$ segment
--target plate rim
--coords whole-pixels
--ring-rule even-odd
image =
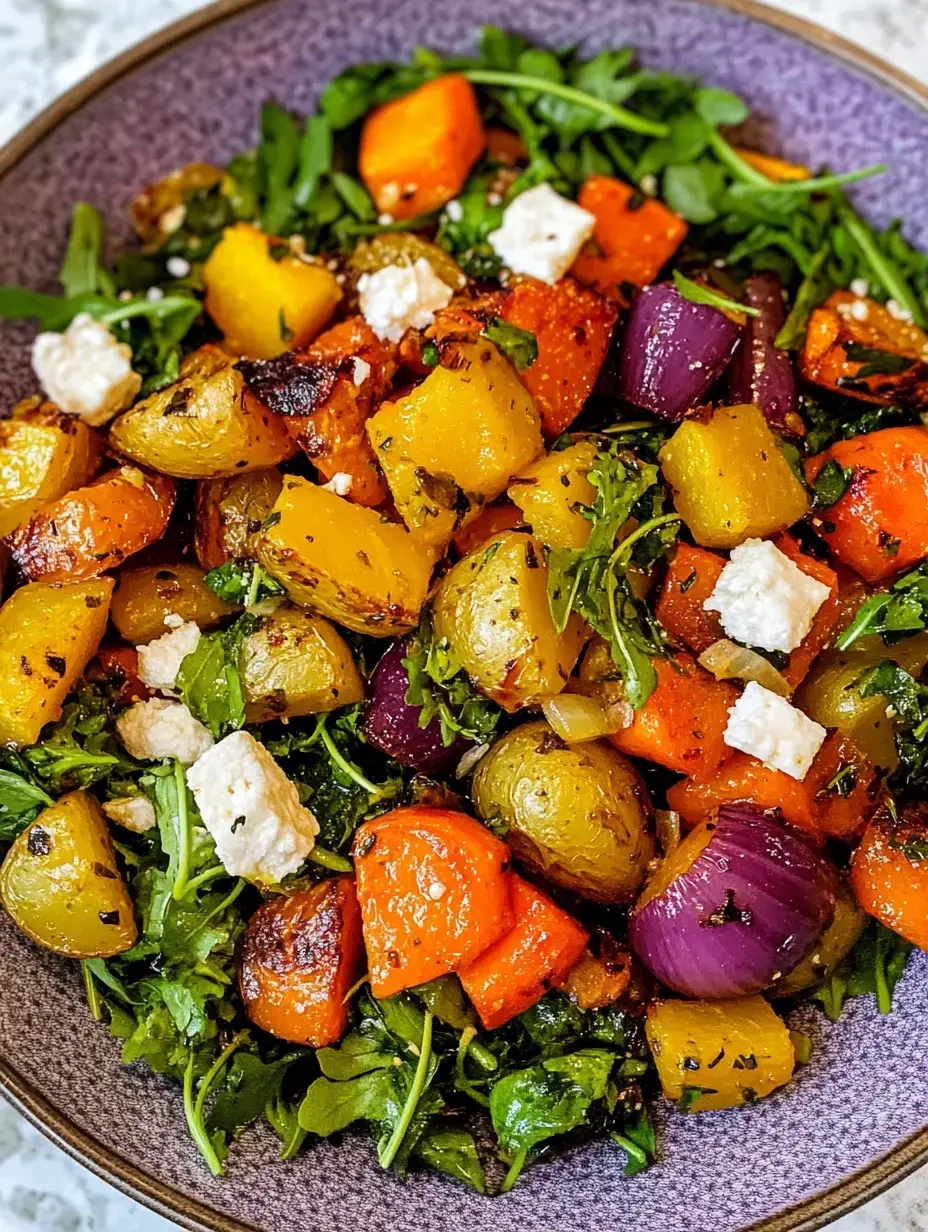
[[[152,1176],[103,1145],[36,1090],[12,1065],[0,1056],[0,1095],[40,1132],[82,1166],[125,1195],[190,1232],[260,1232],[254,1225],[229,1217]],[[251,10],[255,11],[276,0],[216,0],[149,35],[96,69],[50,103],[0,148],[0,183],[66,120],[110,86],[150,62],[210,29]],[[928,1162],[928,1123],[891,1150],[839,1182],[775,1214],[749,1225],[742,1232],[814,1232],[876,1197]],[[928,115],[928,86],[861,47],[811,21],[754,0],[696,0],[700,4],[732,11],[792,36],[889,89]]]

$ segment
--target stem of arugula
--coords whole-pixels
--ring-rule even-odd
[[[620,542],[610,558],[608,568],[612,569],[636,542],[643,538],[653,530],[661,526],[672,522],[681,520],[681,516],[676,512],[664,514],[648,520],[637,527],[633,532]]]
[[[886,259],[877,246],[869,227],[847,206],[839,208],[839,218],[869,264],[874,274],[889,296],[910,313],[917,324],[924,326],[924,316],[917,300],[904,280],[890,261]]]
[[[473,83],[531,90],[557,96],[607,116],[616,126],[641,134],[664,138],[669,132],[667,125],[638,115],[625,108],[597,98],[575,87],[524,74],[488,69],[466,69],[461,75]]]
[[[426,1010],[424,1018],[423,1031],[418,1062],[411,1087],[402,1112],[395,1128],[380,1159],[381,1166],[386,1169],[391,1166],[401,1146],[425,1087],[429,1064],[431,1059],[433,1015],[431,1011]]]
[[[184,1094],[185,1117],[191,1137],[214,1176],[221,1176],[224,1170],[206,1130],[203,1114],[206,1099],[214,1082],[230,1058],[248,1036],[248,1032],[244,1031],[237,1034],[222,1052],[201,1081],[197,1094],[194,1099],[193,1070],[195,1054],[191,1051],[185,1072],[183,1088]]]
[[[256,603],[263,572],[260,565],[256,561],[253,568],[248,591],[246,595],[245,606],[246,610]]]
[[[626,1153],[629,1158],[629,1162],[633,1162],[641,1168],[647,1167],[648,1163],[648,1157],[644,1150],[630,1139],[616,1131],[610,1131],[610,1136]]]
[[[97,319],[106,324],[113,324],[136,317],[153,315],[153,302],[157,305],[157,315],[164,316],[183,309],[189,310],[199,303],[191,297],[167,296],[157,301],[151,301],[145,299],[133,300],[98,315]]]
[[[94,1019],[99,1021],[102,1016],[101,1001],[93,974],[86,960],[82,960],[81,967],[88,1007]]]
[[[709,145],[721,162],[726,165],[736,179],[746,184],[750,184],[768,191],[776,187],[775,183],[752,167],[739,156],[734,149],[714,128],[709,135]]]
[[[190,856],[190,828],[185,771],[181,761],[174,759],[174,776],[178,814],[177,872],[171,896],[176,900],[182,899],[187,893]]]
[[[339,769],[367,792],[375,800],[379,800],[385,797],[384,789],[370,782],[356,766],[345,758],[337,746],[327,728],[325,715],[320,715],[317,724],[317,730],[330,757]]]
[[[225,869],[222,865],[215,865],[205,870],[187,882],[185,896],[221,877],[228,876]]]
[[[239,878],[233,888],[225,898],[205,916],[203,920],[188,934],[188,940],[206,927],[213,918],[222,912],[236,900],[247,884],[244,879]]]
[[[313,862],[323,867],[336,872],[349,873],[353,871],[353,864],[349,859],[327,849],[315,845],[310,853],[308,858]]]
[[[879,1012],[883,1015],[890,1014],[892,1007],[892,995],[889,988],[886,976],[886,965],[884,941],[884,933],[879,933],[877,937],[876,946],[875,972],[876,1000]]]
[[[845,173],[794,181],[772,182],[764,186],[743,184],[736,186],[743,192],[773,192],[779,195],[791,195],[821,192],[865,179],[875,175],[885,173],[888,169],[886,164],[876,164],[865,168]]]
[[[527,1150],[520,1150],[514,1157],[500,1190],[502,1194],[510,1191],[524,1168],[527,1157]]]

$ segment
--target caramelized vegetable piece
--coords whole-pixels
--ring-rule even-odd
[[[243,937],[239,967],[239,987],[248,1019],[276,1038],[315,1048],[335,1044],[345,1032],[350,1009],[346,995],[364,971],[364,951],[360,914],[353,878],[346,876],[324,880],[308,890],[269,899],[252,915]]]
[[[851,842],[859,835],[875,803],[879,780],[876,767],[843,733],[833,730],[827,736],[804,780],[799,781],[781,772],[767,768],[755,758],[736,751],[715,771],[678,782],[667,790],[667,802],[690,826],[706,820],[723,804],[748,801],[763,809],[778,809],[783,819],[819,839],[829,837]]]
[[[835,912],[832,920],[811,952],[776,984],[773,993],[777,998],[798,995],[817,986],[827,979],[839,962],[846,957],[865,931],[869,919],[858,905],[848,884],[843,878],[838,877],[835,888]]]
[[[444,550],[456,529],[476,517],[484,503],[502,494],[511,478],[543,451],[538,413],[508,360],[489,342],[459,345],[452,367],[439,366],[407,396],[392,403],[383,403],[366,425],[370,440],[388,482],[395,505],[410,531],[420,542]]]
[[[871,299],[858,299],[850,291],[838,290],[812,314],[799,360],[800,373],[805,380],[850,396],[877,402],[895,402],[920,406],[928,405],[928,335],[917,326],[893,315],[888,308]]]
[[[462,813],[435,808],[412,807],[396,810],[360,826],[356,833],[353,850],[372,992],[379,999],[467,966],[512,927],[510,857],[508,848],[482,825]]]
[[[597,455],[597,448],[592,442],[584,441],[565,449],[549,453],[523,470],[511,483],[508,492],[510,498],[521,510],[533,533],[549,548],[582,548],[588,543],[593,524],[579,512],[582,507],[592,507],[597,492],[587,476]]]
[[[208,191],[220,183],[223,177],[222,169],[203,162],[193,162],[175,170],[147,187],[133,199],[129,210],[132,221],[141,239],[146,246],[158,247],[170,233],[178,229],[184,220],[187,200],[196,193]]]
[[[520,279],[508,294],[500,307],[499,315],[507,322],[534,335],[537,343],[537,359],[519,373],[521,381],[532,396],[541,418],[543,435],[550,441],[563,432],[576,418],[593,389],[608,352],[618,313],[616,306],[567,277],[551,285],[529,278]]]
[[[673,559],[669,562],[667,575],[659,598],[655,607],[655,613],[661,625],[673,641],[699,655],[725,636],[717,613],[704,609],[704,603],[711,595],[726,562],[716,554],[681,542],[677,545]]]
[[[129,950],[138,937],[131,898],[119,873],[107,823],[98,803],[87,791],[74,791],[43,810],[35,821],[14,841],[0,868],[0,899],[16,924],[28,937],[59,954],[75,958],[107,957]]]
[[[805,180],[811,178],[811,171],[803,165],[791,163],[780,158],[751,149],[740,147],[735,147],[736,152],[743,161],[776,183]]]
[[[210,344],[189,355],[181,367],[181,379],[175,384],[150,396],[114,421],[110,431],[110,443],[116,451],[165,474],[188,479],[209,479],[235,476],[247,471],[272,467],[292,456],[297,451],[283,418],[270,412],[243,388],[243,378],[232,358]]]
[[[348,646],[332,624],[293,604],[281,604],[272,614],[261,617],[257,626],[242,642],[239,665],[246,706],[246,720],[253,723],[325,712],[363,700],[364,687]]]
[[[816,529],[840,561],[849,566],[869,582],[876,582],[921,561],[928,555],[928,429],[921,427],[889,428],[836,443],[806,463],[806,478],[812,483],[829,459],[853,472],[845,494],[815,522]]]
[[[38,512],[42,507],[90,481],[97,470],[103,451],[103,436],[76,417],[63,414],[49,402],[14,414],[14,418],[0,421],[0,536],[8,535],[18,525]]]
[[[453,548],[459,557],[467,555],[484,544],[492,537],[504,531],[526,526],[520,507],[516,505],[504,502],[485,506],[477,517],[456,532],[452,540]]]
[[[928,807],[921,802],[904,807],[895,817],[894,811],[885,805],[872,818],[853,857],[850,883],[858,902],[865,911],[921,949],[928,949],[928,811]]]
[[[754,406],[719,407],[707,417],[694,417],[684,421],[661,450],[660,459],[665,477],[674,491],[674,503],[698,544],[704,547],[733,548],[751,537],[769,537],[803,517],[810,507],[807,494],[789,466],[761,412]]]
[[[563,985],[564,990],[573,1002],[585,1010],[593,1010],[613,1004],[623,997],[629,989],[631,978],[631,958],[629,952],[620,950],[612,938],[605,939],[597,956],[587,949],[569,973]]]
[[[434,602],[434,626],[438,638],[447,638],[452,653],[478,688],[510,712],[563,690],[588,632],[575,613],[562,634],[556,632],[547,599],[547,567],[543,545],[531,535],[511,530],[495,537],[456,564],[440,583]]]
[[[207,571],[231,560],[253,557],[255,541],[282,488],[283,478],[276,469],[261,469],[237,475],[231,478],[201,481],[197,486],[195,514],[194,548],[200,565]]]
[[[393,352],[360,317],[352,317],[328,329],[306,350],[290,352],[274,361],[242,364],[251,391],[269,408],[285,416],[290,432],[325,480],[347,476],[347,497],[357,503],[373,507],[382,503],[387,495],[387,487],[366,434],[365,425],[374,408],[389,391],[397,366]]]
[[[627,184],[608,176],[591,176],[580,189],[578,204],[596,216],[595,234],[574,264],[572,272],[579,280],[592,286],[603,295],[623,301],[628,301],[623,284],[642,287],[655,282],[662,268],[671,258],[687,234],[687,224],[656,199],[646,198]]]
[[[437,210],[458,194],[487,142],[474,89],[464,78],[453,74],[435,78],[404,96],[375,109],[363,123],[358,161],[358,171],[379,212],[403,220]]]
[[[802,552],[796,540],[789,533],[777,537],[776,547],[793,560],[802,572],[828,587],[831,593],[818,608],[808,633],[799,646],[791,654],[782,674],[793,690],[801,683],[820,654],[831,641],[838,625],[840,609],[838,594],[838,576],[829,566]]]
[[[411,265],[421,258],[425,259],[432,268],[433,273],[455,291],[463,291],[467,286],[469,280],[448,252],[437,245],[412,232],[384,232],[373,237],[369,240],[360,240],[348,260],[348,267],[355,276],[376,272],[391,265]]]
[[[795,1063],[795,1053],[788,1028],[760,995],[730,1000],[704,1001],[665,1000],[653,1002],[648,1008],[646,1032],[666,1099],[685,1101],[686,1111],[697,1112],[715,1110],[752,1102],[790,1081]]]
[[[96,658],[96,664],[92,663],[87,672],[88,678],[95,679],[105,676],[118,688],[120,701],[127,706],[137,701],[147,700],[153,695],[138,677],[138,653],[134,647],[114,645],[104,645],[99,648]]]
[[[125,640],[135,645],[146,644],[169,631],[165,618],[172,615],[197,624],[203,630],[214,628],[226,617],[236,611],[235,607],[221,599],[205,584],[203,570],[194,564],[173,564],[160,566],[148,566],[126,570],[120,573],[110,609],[114,625]]]
[[[0,742],[20,746],[35,744],[44,725],[61,717],[63,702],[74,687],[88,662],[95,655],[106,628],[114,580],[102,578],[62,585],[28,584],[16,591],[0,608]]]
[[[205,307],[225,337],[231,351],[251,358],[268,359],[309,341],[327,324],[343,294],[334,274],[321,263],[308,263],[289,251],[286,242],[266,235],[249,223],[242,222],[226,229],[203,268],[202,275],[206,290]]]
[[[175,503],[175,485],[171,479],[126,465],[113,470],[84,488],[77,489],[47,506],[15,530],[8,538],[15,564],[30,581],[71,582],[92,577],[117,566],[128,557],[162,537]]]
[[[289,476],[255,547],[261,562],[269,574],[286,587],[292,599],[355,631],[385,637],[414,628],[427,593],[434,557],[401,526],[386,521],[374,511],[348,502],[326,489],[296,476]]]
[[[514,927],[493,944],[470,965],[459,969],[459,976],[465,991],[476,1008],[484,1028],[494,1030],[533,1005],[552,988],[560,986],[584,950],[589,936],[572,917],[562,910],[547,896],[519,877],[513,875],[511,884]]]

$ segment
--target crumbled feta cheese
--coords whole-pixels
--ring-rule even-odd
[[[148,302],[156,302],[164,298],[165,293],[164,293],[163,289],[157,286],[151,286],[146,293],[146,298]]]
[[[869,304],[864,300],[855,300],[850,307],[850,316],[857,321],[866,321],[869,317]]]
[[[722,571],[710,596],[702,603],[705,610],[719,612],[723,629],[729,637],[743,644],[769,651],[792,652],[808,634],[815,615],[830,593],[827,586],[806,574],[770,541],[750,539],[731,552],[730,559]]]
[[[902,307],[895,299],[889,299],[886,304],[887,311],[895,319],[907,323],[913,323],[913,316],[911,311]]]
[[[446,204],[445,211],[446,216],[450,222],[459,222],[463,219],[464,211],[462,203],[458,199],[453,199]]]
[[[181,703],[160,698],[135,703],[116,720],[117,732],[128,753],[139,760],[161,760],[165,758],[175,758],[187,765],[192,764],[214,744],[213,736],[192,714],[186,706]]]
[[[861,278],[855,278],[850,285],[850,289],[853,295],[862,299],[867,297],[869,293],[869,284],[868,280]]]
[[[656,196],[658,191],[658,184],[655,174],[648,173],[643,176],[638,184],[641,192],[648,196]]]
[[[179,627],[171,627],[168,632],[149,643],[138,647],[138,677],[152,689],[170,690],[174,688],[179,670],[184,658],[195,651],[200,640],[200,630],[194,622],[182,622]]]
[[[391,265],[372,273],[364,273],[358,281],[360,306],[365,320],[380,338],[393,342],[399,342],[408,329],[424,329],[433,322],[435,312],[448,304],[452,296],[452,289],[438,278],[425,258],[419,257],[412,265]]]
[[[355,386],[361,386],[371,373],[371,365],[366,361],[359,357],[353,357],[352,381]]]
[[[163,624],[170,629],[178,629],[183,626],[185,622],[183,617],[176,613],[167,613],[163,619]]]
[[[513,272],[533,276],[548,283],[554,283],[565,274],[574,262],[583,245],[593,233],[596,221],[594,215],[558,194],[548,184],[543,183],[517,196],[505,210],[502,227],[490,233],[488,239],[493,250]]]
[[[353,485],[353,478],[349,473],[343,472],[337,472],[330,481],[321,486],[326,490],[332,492],[341,497],[347,497],[351,490]]]
[[[487,205],[494,207],[499,206],[503,200],[503,194],[497,191],[488,191],[486,198]]]
[[[723,740],[728,746],[757,758],[768,768],[780,771],[799,781],[804,779],[827,734],[825,729],[783,698],[752,681],[748,683],[742,695],[729,711],[729,717]]]
[[[191,271],[191,265],[189,261],[179,255],[169,256],[166,262],[166,269],[169,275],[174,278],[179,279],[187,277]]]
[[[128,345],[117,340],[106,326],[85,313],[80,313],[72,321],[64,333],[42,332],[35,338],[32,350],[32,366],[49,399],[67,414],[78,416],[92,426],[101,426],[130,405],[141,388],[142,378],[132,368],[132,352]]]
[[[136,833],[144,833],[154,828],[156,824],[156,814],[151,801],[144,795],[123,797],[102,803],[102,808],[106,816],[121,826]]]
[[[312,813],[301,804],[297,790],[264,746],[247,732],[237,730],[205,753],[186,773],[203,821],[216,843],[217,856],[230,874],[273,886],[298,869],[312,849],[319,827]]]
[[[387,213],[381,213],[378,217],[378,223],[383,226],[388,226],[393,224],[394,220],[394,215]]]

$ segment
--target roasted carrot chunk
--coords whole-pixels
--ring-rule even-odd
[[[679,542],[654,611],[659,621],[672,640],[698,655],[725,636],[717,614],[706,610],[703,605],[712,593],[726,562],[723,558],[710,551]]]
[[[786,666],[781,673],[791,688],[796,689],[808,673],[814,661],[830,642],[840,615],[840,605],[838,595],[839,584],[837,574],[829,566],[802,552],[796,540],[790,535],[784,533],[775,540],[776,547],[792,559],[803,572],[829,588],[830,593],[816,613],[808,633],[801,643],[790,655]]]
[[[105,645],[100,647],[97,653],[97,664],[91,666],[87,673],[90,678],[106,676],[118,686],[120,701],[127,705],[137,701],[148,700],[152,694],[138,676],[138,654],[135,648],[130,646]]]
[[[627,184],[608,176],[592,176],[580,189],[578,204],[597,218],[594,235],[574,264],[572,272],[576,278],[612,299],[625,300],[622,283],[643,287],[655,281],[661,269],[673,255],[687,234],[687,224],[656,199],[644,198]]]
[[[919,327],[892,314],[888,308],[871,299],[859,299],[848,291],[838,290],[812,314],[799,360],[800,374],[809,382],[839,391],[843,394],[875,402],[898,402],[918,406],[928,406],[928,335]]]
[[[914,426],[887,429],[838,442],[806,463],[806,476],[811,483],[830,458],[852,472],[848,491],[813,524],[837,557],[869,582],[877,582],[928,557],[928,428]]]
[[[460,812],[434,808],[411,807],[393,811],[358,828],[354,844],[354,858],[372,991],[379,999],[468,965],[512,927],[510,850],[478,822]]]
[[[364,971],[364,954],[360,912],[352,877],[344,876],[321,881],[310,890],[269,899],[253,914],[244,933],[239,970],[239,985],[246,1013],[251,1021],[277,1038],[317,1048],[335,1043],[345,1031],[349,1010],[345,995]]]
[[[486,139],[475,91],[466,78],[449,74],[426,83],[410,93],[380,107],[367,117],[362,130],[358,163],[359,172],[379,211],[400,219],[411,218],[440,208],[459,193],[470,171],[485,147]]]
[[[896,817],[890,808],[883,806],[873,817],[854,856],[851,871],[851,885],[860,906],[883,924],[922,949],[928,948],[928,805],[919,803],[903,809]]]
[[[511,930],[488,948],[475,962],[458,970],[461,983],[476,1008],[484,1027],[489,1030],[500,1026],[537,1002],[546,992],[562,983],[585,949],[588,935],[574,919],[528,882],[514,875],[512,879],[512,906],[515,923]]]
[[[682,773],[695,774],[710,772],[719,766],[733,751],[722,740],[728,720],[728,712],[738,698],[738,690],[728,682],[718,681],[698,666],[690,655],[681,652],[668,659],[654,659],[658,681],[657,687],[643,707],[635,712],[632,725],[610,736],[611,742],[621,751],[632,756],[641,757]]]
[[[518,528],[525,525],[523,512],[515,504],[507,503],[487,505],[475,520],[469,523],[455,534],[452,541],[455,550],[459,556],[464,557],[494,535],[506,530]]]
[[[768,767],[750,755],[736,752],[715,771],[678,782],[667,790],[668,806],[680,813],[687,825],[692,826],[708,819],[721,805],[736,802],[749,802],[763,809],[777,809],[784,820],[819,839],[831,837],[850,841],[860,833],[874,805],[878,780],[877,769],[849,738],[833,730],[827,737],[803,782]]]
[[[176,490],[174,480],[163,475],[143,471],[133,465],[125,465],[109,472],[89,485],[75,490],[48,505],[13,531],[7,539],[15,562],[30,581],[69,582],[90,578],[115,567],[128,557],[162,537],[175,504]]]
[[[737,153],[743,161],[775,182],[799,181],[811,178],[811,171],[803,165],[791,163],[780,158],[754,150],[741,147],[735,147]]]

